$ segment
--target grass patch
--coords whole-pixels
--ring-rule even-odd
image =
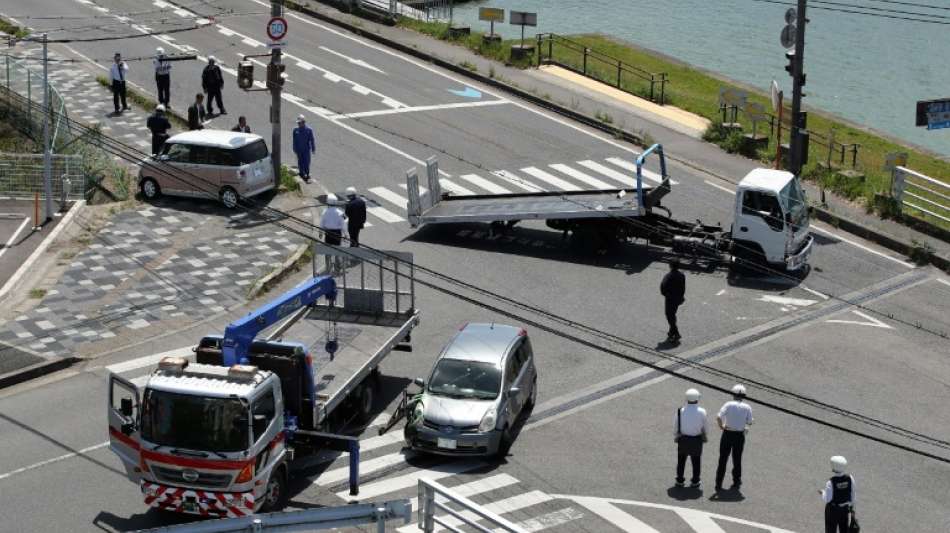
[[[0,31],[1,31],[18,39],[26,38],[30,33],[27,29],[14,24],[4,18],[0,18]]]
[[[280,169],[279,192],[292,192],[297,194],[301,194],[301,185],[294,174],[289,169],[286,165],[281,165]]]
[[[428,22],[411,19],[407,17],[401,17],[397,22],[397,26],[413,30],[438,39],[454,43],[464,47],[482,56],[498,61],[507,65],[522,68],[526,68],[536,63],[536,56],[512,62],[510,58],[510,45],[521,43],[520,39],[513,39],[486,43],[482,38],[484,32],[473,31],[469,34],[453,37],[449,31],[449,24],[442,22]],[[469,68],[460,64],[464,68]]]
[[[40,299],[44,298],[47,293],[47,289],[38,288],[34,288],[29,291],[29,298],[36,299]]]
[[[150,97],[127,85],[126,95],[128,100],[150,113],[154,112],[158,102]],[[184,130],[188,130],[188,123],[186,118],[170,110],[166,110],[165,115],[174,126]],[[99,84],[111,90],[111,83],[107,77],[99,75],[96,79]]]

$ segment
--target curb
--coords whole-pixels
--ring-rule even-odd
[[[66,368],[81,360],[74,357],[68,357],[66,358],[58,358],[26,367],[22,369],[16,370],[0,376],[0,389],[7,388]]]
[[[266,275],[255,283],[248,292],[247,300],[253,300],[282,280],[288,274],[297,270],[297,263],[309,249],[309,245],[305,244],[301,244],[281,265],[279,268]]]

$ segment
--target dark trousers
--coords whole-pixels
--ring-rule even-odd
[[[116,113],[120,111],[120,99],[121,101],[121,109],[129,109],[126,100],[126,82],[119,80],[113,80],[112,84],[113,102]]]
[[[361,231],[362,226],[348,224],[349,242],[349,247],[359,247],[359,235]]]
[[[825,508],[825,533],[847,533],[850,525],[850,508],[846,506],[839,506],[828,503]]]
[[[324,243],[331,245],[340,245],[342,241],[342,230],[336,229],[324,229]]]
[[[680,339],[680,334],[677,325],[677,319],[676,314],[680,304],[670,299],[665,299],[665,313],[667,321],[669,325],[668,338],[675,339]]]
[[[170,74],[162,75],[156,74],[156,81],[158,97],[159,102],[167,107],[169,105],[170,97]]]
[[[731,453],[733,464],[732,476],[734,485],[741,485],[741,475],[742,471],[741,464],[745,438],[744,432],[740,431],[728,431],[723,431],[720,443],[720,451],[716,477],[716,487],[721,487],[725,476],[726,464]]]
[[[207,112],[209,115],[212,114],[212,104],[216,99],[219,114],[223,114],[225,112],[224,107],[222,101],[222,92],[220,88],[216,89],[208,90],[207,107]]]
[[[159,154],[165,141],[170,137],[166,134],[160,134],[152,133],[152,154]]]
[[[700,463],[703,445],[702,436],[680,436],[678,443],[678,447],[676,473],[676,482],[682,483],[686,480],[684,476],[686,460],[689,456],[692,466],[692,474],[691,483],[695,484],[700,482],[701,474],[700,467]]]

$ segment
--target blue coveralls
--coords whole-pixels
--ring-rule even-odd
[[[308,125],[297,126],[293,131],[293,149],[297,157],[299,174],[302,178],[310,179],[310,166],[311,154],[315,152],[315,139],[313,131]]]

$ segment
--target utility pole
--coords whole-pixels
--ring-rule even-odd
[[[282,86],[280,78],[280,66],[282,59],[282,49],[276,45],[271,52],[271,69],[277,75],[268,77],[267,85],[271,93],[272,99],[270,114],[270,118],[272,129],[272,144],[271,157],[274,171],[275,182],[280,184],[281,158],[281,98]],[[271,0],[271,17],[283,17],[283,0]]]
[[[45,205],[45,221],[52,220],[53,214],[52,185],[52,174],[51,119],[51,109],[50,94],[48,74],[48,50],[47,33],[42,34],[43,52],[43,99],[44,121],[43,125],[44,147],[44,183]]]
[[[804,62],[805,27],[807,22],[806,13],[806,6],[807,0],[797,0],[796,31],[792,75],[793,83],[791,127],[791,135],[789,147],[789,171],[796,175],[800,175],[805,158],[803,138],[807,134],[801,107],[803,94],[802,88],[805,83]]]

